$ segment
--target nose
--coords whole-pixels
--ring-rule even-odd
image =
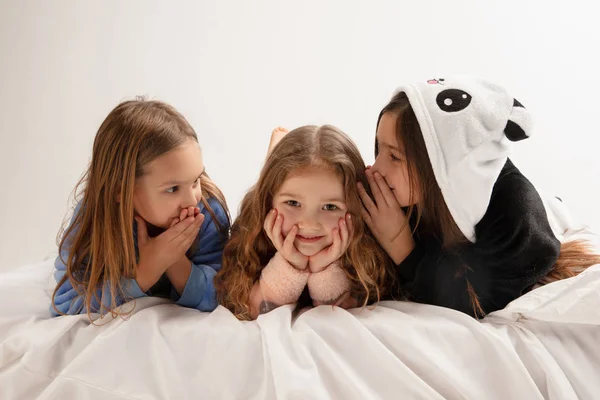
[[[319,230],[320,226],[319,221],[315,212],[305,212],[301,217],[298,223],[298,228],[299,226],[300,231],[310,232]]]
[[[378,156],[375,160],[375,161],[371,168],[371,172],[376,173],[374,172],[378,172],[383,176],[385,176],[382,166],[382,164],[380,156]]]
[[[198,198],[197,197],[195,191],[192,189],[187,189],[182,197],[181,202],[181,207],[182,209],[190,207],[195,207],[198,203],[200,199]]]

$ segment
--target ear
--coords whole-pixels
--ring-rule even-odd
[[[531,133],[531,118],[529,113],[518,100],[514,99],[513,102],[513,107],[505,128],[504,132],[508,139],[514,142],[523,140],[529,137]]]

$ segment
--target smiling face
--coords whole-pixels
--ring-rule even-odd
[[[155,159],[144,166],[144,174],[135,180],[133,201],[135,210],[145,221],[159,228],[168,228],[173,220],[178,217],[183,209],[192,206],[197,206],[201,199],[202,193],[202,188],[200,184],[200,176],[204,170],[204,165],[199,145],[195,140],[189,139],[183,144]]]
[[[286,236],[294,225],[298,225],[298,233],[294,243],[299,252],[307,256],[312,256],[333,243],[333,229],[338,228],[339,219],[343,219],[348,209],[346,202],[344,189],[341,177],[332,169],[324,167],[306,167],[294,171],[288,175],[279,189],[274,196],[272,205],[283,217],[282,235]]]
[[[410,197],[411,191],[409,179],[408,167],[404,150],[397,140],[397,131],[396,126],[398,118],[395,113],[387,112],[382,115],[377,128],[377,154],[375,162],[372,168],[372,172],[378,172],[382,175],[402,207],[407,207],[419,202],[420,198],[418,191],[414,190],[412,203]]]

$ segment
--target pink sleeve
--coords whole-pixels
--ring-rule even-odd
[[[308,287],[310,295],[312,299],[321,302],[326,302],[337,299],[343,294],[350,290],[351,286],[350,280],[344,270],[336,263],[332,263],[331,265],[321,272],[311,274],[308,280]]]
[[[278,251],[261,272],[261,283],[265,284],[277,297],[270,300],[278,304],[288,304],[296,302],[302,293],[307,283],[309,272],[307,269],[306,271],[295,269]]]

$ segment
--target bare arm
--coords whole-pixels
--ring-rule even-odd
[[[261,284],[260,280],[255,283],[250,295],[250,307],[251,315],[252,319],[256,319],[260,314],[264,314],[269,312],[284,304],[280,304],[277,300],[277,297],[266,284]]]

